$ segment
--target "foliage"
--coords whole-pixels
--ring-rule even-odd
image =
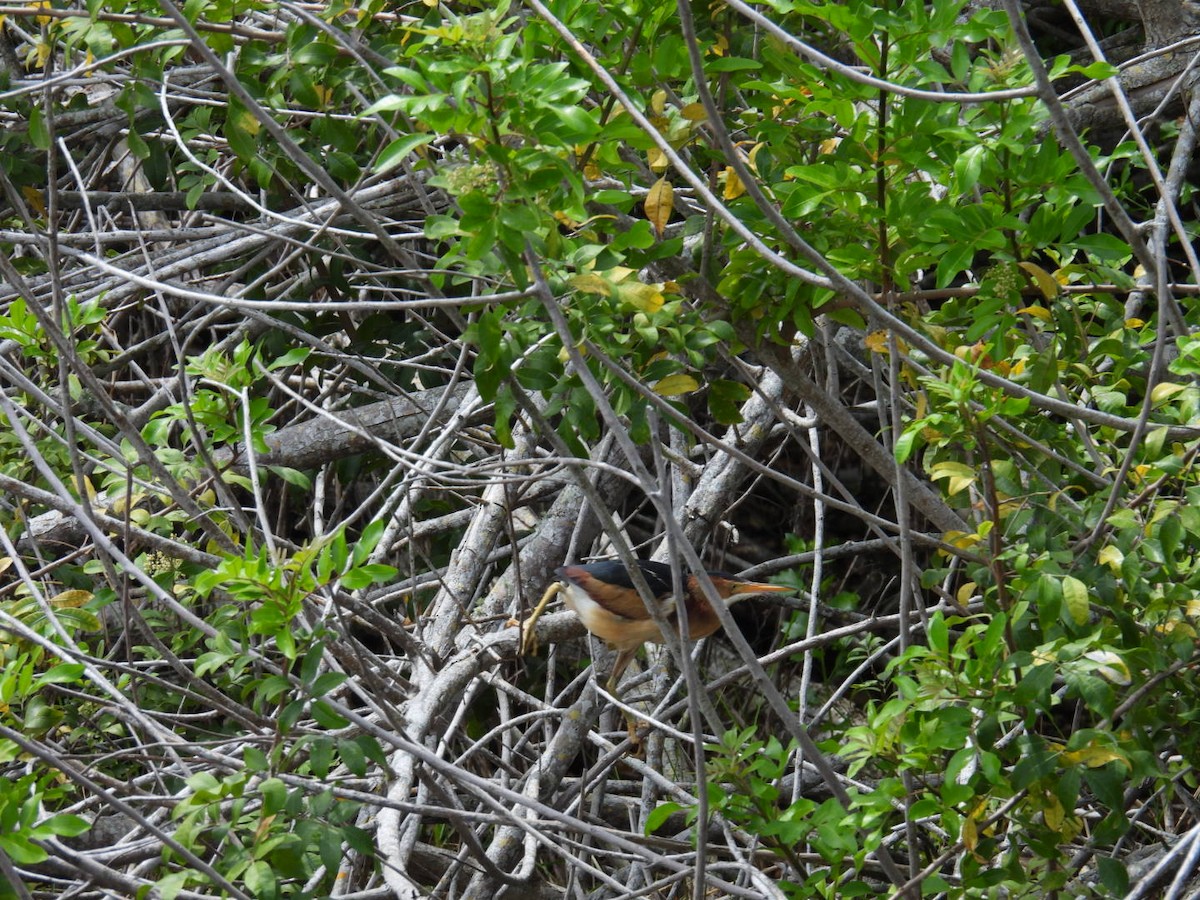
[[[645,812],[635,832],[657,833],[682,812],[689,843],[714,830],[789,897],[855,897],[909,877],[945,896],[1122,896],[1139,875],[1124,865],[1134,849],[1192,826],[1200,489],[1194,472],[1200,409],[1193,212],[1175,191],[1187,166],[1188,118],[1123,142],[1097,130],[1075,149],[1038,90],[1039,67],[1005,12],[963,3],[772,0],[757,7],[650,0],[324,5],[126,1],[8,10],[0,136],[0,478],[0,654],[0,852],[42,891],[57,882],[40,865],[109,816],[143,813],[127,830],[158,842],[155,862],[106,873],[124,891],[276,898],[391,887],[474,897],[543,877],[596,892],[684,877],[677,857],[621,836],[630,825],[591,793],[620,758],[582,688],[511,667],[518,618],[564,558],[693,544],[714,567],[793,554],[785,581],[816,596],[768,636],[771,678],[788,700],[655,708],[656,731],[627,807]],[[813,714],[806,691],[832,697],[813,727],[842,791],[793,789],[816,752],[798,720]],[[1051,79],[1084,92],[1120,71],[1072,52],[1043,62]],[[734,890],[726,861],[714,852],[705,893]],[[690,728],[704,765],[680,749]]]

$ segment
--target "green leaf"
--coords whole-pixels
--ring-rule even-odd
[[[902,463],[906,462],[909,458],[914,450],[919,436],[919,427],[909,426],[900,436],[895,442],[894,453],[897,462]]]
[[[725,425],[734,425],[743,422],[741,408],[750,395],[750,389],[742,383],[725,379],[715,379],[709,383],[708,399],[710,412],[719,423]]]
[[[50,143],[50,138],[44,115],[40,107],[34,105],[30,111],[28,122],[29,137],[34,146],[39,150],[45,151],[49,149]]]
[[[673,815],[683,810],[683,805],[676,802],[670,801],[661,804],[651,811],[647,817],[644,828],[644,832],[647,836],[651,835],[656,831]]]
[[[274,371],[283,368],[299,365],[306,361],[311,353],[311,347],[295,347],[285,353],[271,362],[266,367],[268,371]]]
[[[1075,624],[1082,625],[1087,623],[1090,617],[1090,603],[1088,589],[1082,581],[1070,575],[1065,575],[1062,580],[1062,591],[1065,609]]]
[[[382,174],[397,166],[415,149],[431,142],[435,139],[435,135],[431,134],[414,133],[395,139],[380,153],[374,168],[375,174]]]
[[[1099,877],[1102,885],[1107,889],[1112,896],[1127,896],[1130,886],[1128,873],[1124,864],[1120,860],[1106,856],[1100,856],[1097,861]]]
[[[1079,73],[1090,79],[1098,80],[1102,80],[1113,77],[1117,77],[1120,73],[1120,69],[1116,66],[1106,61],[1099,60],[1084,66],[1077,65],[1069,67],[1068,72],[1072,72]]]
[[[69,814],[56,814],[37,825],[37,830],[42,833],[60,836],[74,837],[85,832],[90,829],[91,824],[88,820],[77,815]]]
[[[83,664],[62,663],[54,666],[38,677],[35,683],[38,687],[49,684],[73,683],[80,680],[85,670]]]
[[[978,183],[984,159],[989,151],[985,144],[978,144],[965,149],[954,161],[954,172],[958,190],[965,193],[973,190]]]
[[[762,68],[763,64],[756,60],[740,57],[720,57],[705,64],[706,70],[710,72],[723,72],[754,71]]]

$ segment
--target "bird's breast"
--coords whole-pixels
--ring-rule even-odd
[[[647,642],[661,642],[662,638],[659,627],[642,606],[642,618],[631,618],[608,610],[590,596],[588,592],[578,585],[567,581],[564,593],[566,605],[577,614],[589,632],[604,640],[619,650],[633,649]]]

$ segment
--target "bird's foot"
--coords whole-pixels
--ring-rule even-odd
[[[627,713],[626,714],[627,732],[631,747],[628,755],[635,756],[641,756],[644,752],[644,743],[650,732],[650,725],[643,721]]]
[[[524,656],[536,653],[538,645],[535,627],[538,620],[553,597],[561,590],[560,582],[555,582],[546,590],[530,617],[521,626],[520,654]]]

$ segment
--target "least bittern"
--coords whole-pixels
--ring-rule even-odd
[[[646,642],[662,643],[664,638],[659,626],[646,607],[625,566],[617,560],[604,560],[592,564],[567,566],[555,570],[561,581],[550,586],[529,619],[523,625],[522,652],[531,651],[535,645],[534,625],[551,599],[563,591],[567,606],[577,614],[589,632],[604,640],[619,652],[607,685],[609,692],[614,693],[619,679],[639,648]],[[683,584],[689,638],[696,641],[720,630],[720,620],[705,596],[696,575],[687,575]],[[663,616],[673,621],[677,607],[672,594],[671,566],[656,562],[638,561],[638,565]],[[753,595],[792,590],[787,586],[747,581],[723,572],[708,572],[719,596],[729,604]]]

